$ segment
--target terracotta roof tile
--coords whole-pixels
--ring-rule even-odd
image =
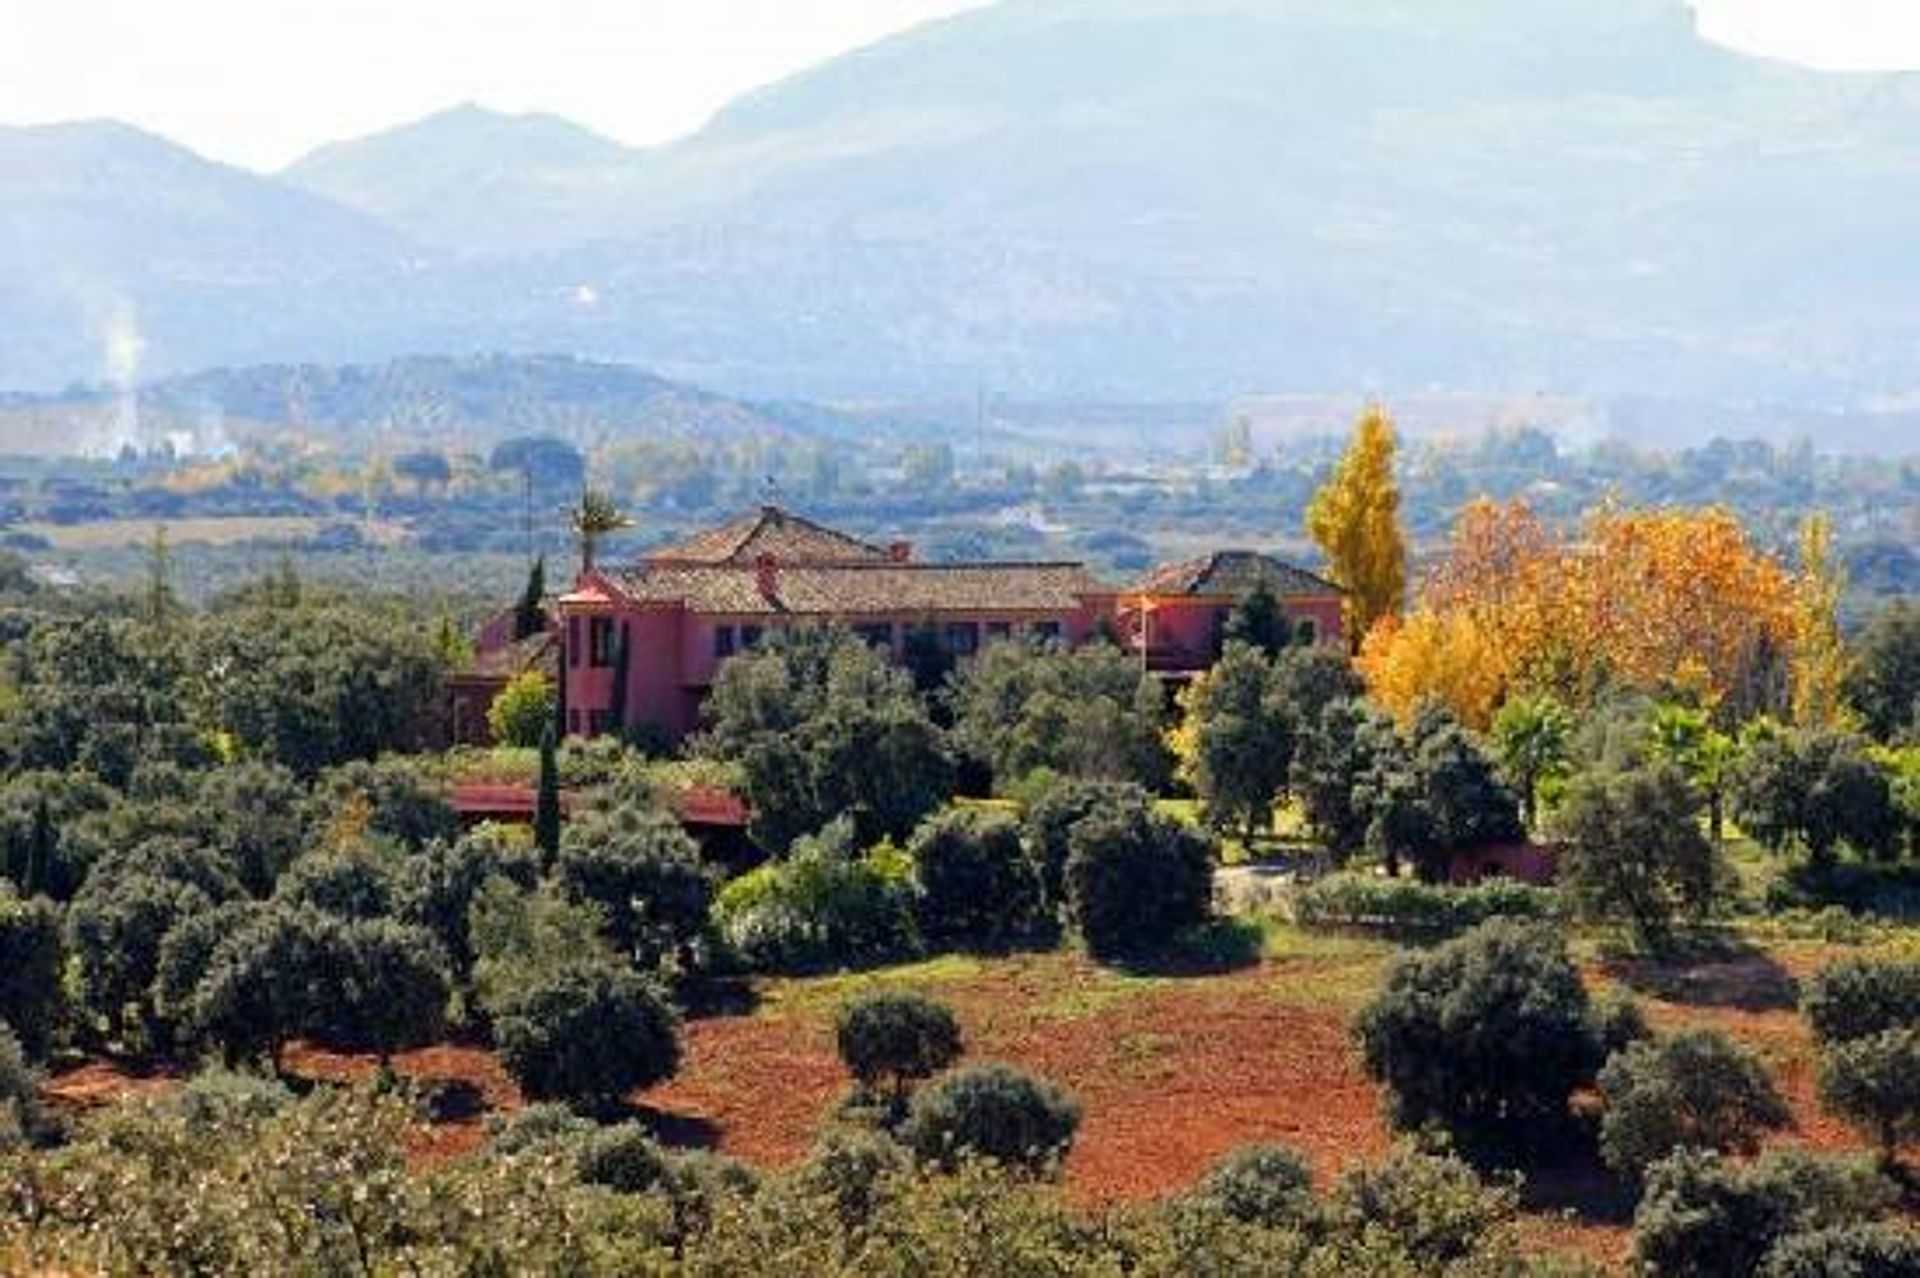
[[[1132,586],[1128,592],[1164,596],[1177,595],[1240,596],[1251,590],[1263,578],[1280,597],[1341,594],[1340,588],[1323,577],[1267,555],[1248,551],[1222,551],[1206,557],[1156,567]]]
[[[1113,593],[1082,565],[1068,563],[942,564],[852,563],[830,564],[782,564],[774,571],[771,597],[761,590],[759,572],[751,565],[680,565],[653,563],[606,573],[607,580],[636,604],[681,604],[691,610],[714,614],[837,617],[954,612],[1071,612],[1085,596]]]
[[[750,564],[765,554],[785,563],[891,562],[889,551],[827,528],[774,506],[764,508],[645,556],[648,564],[699,565]]]

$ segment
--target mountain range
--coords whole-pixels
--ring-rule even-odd
[[[1911,403],[1920,380],[1920,75],[1825,73],[1746,57],[1703,40],[1685,0],[1003,0],[856,51],[739,99],[692,136],[663,148],[631,149],[561,119],[460,108],[383,134],[328,146],[270,177],[229,169],[117,123],[0,130],[0,383],[28,390],[236,363],[379,360],[414,351],[558,351],[637,364],[737,395],[841,400],[973,394],[1222,399],[1249,393],[1450,390],[1815,406]]]

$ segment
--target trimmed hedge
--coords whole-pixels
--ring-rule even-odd
[[[1496,880],[1469,887],[1436,886],[1409,879],[1386,879],[1337,874],[1317,881],[1295,893],[1292,904],[1293,920],[1304,927],[1369,929],[1387,932],[1445,935],[1461,932],[1493,918],[1545,920],[1559,917],[1560,899],[1554,891],[1509,880]]]

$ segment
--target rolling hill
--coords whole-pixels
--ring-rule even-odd
[[[412,350],[560,350],[631,362],[738,394],[824,398],[945,396],[986,384],[1016,395],[1221,398],[1248,392],[1444,389],[1827,405],[1909,394],[1920,385],[1920,259],[1920,76],[1825,74],[1739,56],[1699,38],[1684,0],[1006,0],[884,41],[742,98],[685,141],[648,151],[623,148],[559,121],[464,109],[308,157],[277,182],[387,247],[342,254],[340,273],[303,280],[295,262],[265,283],[236,284],[177,269],[140,276],[141,316],[164,316],[149,351],[166,368],[240,359],[361,358]],[[0,382],[46,386],[87,371],[84,341],[0,353]],[[0,294],[0,326],[16,328],[16,297],[60,296],[59,273],[42,268]],[[196,248],[217,263],[235,231],[209,223]],[[90,198],[69,192],[71,217],[84,217]]]

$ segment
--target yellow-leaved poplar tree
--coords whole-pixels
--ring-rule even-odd
[[[1356,663],[1372,697],[1404,725],[1412,723],[1422,704],[1434,699],[1447,706],[1461,723],[1477,731],[1487,731],[1506,693],[1508,672],[1505,657],[1488,628],[1473,613],[1461,610],[1439,611],[1422,607],[1403,619],[1388,618],[1369,631]]]
[[[1794,585],[1794,653],[1792,665],[1792,712],[1795,722],[1806,726],[1841,727],[1849,717],[1844,690],[1850,662],[1838,623],[1838,608],[1846,587],[1844,567],[1837,562],[1833,549],[1831,523],[1825,512],[1814,512],[1803,521],[1800,537],[1800,567]]]
[[[1407,547],[1400,521],[1400,495],[1394,471],[1396,439],[1393,423],[1383,408],[1374,404],[1361,416],[1344,456],[1330,480],[1315,496],[1307,512],[1307,529],[1327,557],[1330,577],[1346,591],[1345,621],[1350,644],[1357,649],[1375,624],[1402,611],[1406,586]]]

